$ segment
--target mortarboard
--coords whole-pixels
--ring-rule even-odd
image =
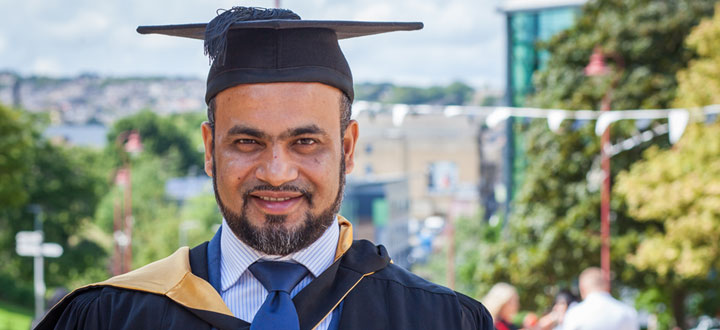
[[[422,29],[423,24],[419,22],[380,22],[301,20],[299,16],[290,10],[243,7],[235,7],[221,13],[208,23],[152,26],[141,26],[136,29],[140,34],[159,34],[204,40],[206,54],[210,56],[211,66],[207,80],[207,87],[205,99],[207,103],[221,91],[240,84],[281,82],[319,82],[338,88],[352,100],[354,97],[352,75],[348,64],[338,44],[338,40],[395,31],[405,31]]]

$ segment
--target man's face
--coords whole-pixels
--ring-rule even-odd
[[[336,88],[317,83],[272,83],[240,85],[226,90],[216,96],[214,151],[212,131],[206,122],[202,128],[205,145],[205,171],[213,177],[218,203],[224,216],[235,235],[254,248],[269,254],[289,254],[305,247],[317,239],[332,221],[341,201],[344,175],[352,170],[354,149],[358,133],[357,123],[352,121],[341,138],[340,133],[340,108],[341,92]]]

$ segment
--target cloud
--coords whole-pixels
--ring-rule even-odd
[[[71,40],[87,37],[89,35],[95,36],[103,34],[107,30],[111,23],[110,18],[104,14],[98,11],[85,10],[75,14],[71,19],[52,22],[48,25],[47,32],[49,35],[60,39]]]
[[[8,42],[6,37],[1,33],[0,34],[0,54],[2,54],[5,50],[7,48],[7,44]]]
[[[58,76],[65,73],[63,71],[63,67],[55,58],[49,58],[41,57],[35,59],[31,67],[31,72],[42,75],[54,76]]]
[[[203,55],[201,41],[170,37],[138,35],[134,29],[139,25],[172,24],[206,22],[214,16],[216,8],[229,8],[240,3],[236,0],[178,0],[169,5],[164,2],[140,0],[72,0],[67,2],[35,0],[8,2],[0,0],[0,53],[4,50],[0,71],[5,68],[51,74],[77,74],[83,72],[119,75],[189,75],[202,77],[206,74],[208,61]],[[470,82],[489,81],[495,86],[503,86],[504,58],[504,18],[496,9],[500,0],[344,0],[281,0],[281,5],[297,12],[303,19],[395,21],[423,21],[426,27],[421,31],[393,33],[341,41],[341,46],[351,64],[356,81],[425,82],[430,84],[458,79]],[[275,0],[246,0],[240,4],[266,7],[274,6]]]

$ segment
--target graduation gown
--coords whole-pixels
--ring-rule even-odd
[[[340,313],[333,314],[340,329],[493,329],[493,323],[488,311],[478,302],[464,295],[426,281],[402,268],[393,264],[383,246],[377,246],[366,240],[353,241],[350,222],[340,217],[341,232],[334,263],[293,298],[300,322],[300,329],[313,329],[342,303]],[[191,249],[183,247],[170,256],[128,273],[75,290],[50,310],[35,329],[249,329],[249,323],[234,317],[218,293],[219,273],[219,254],[211,252],[219,247],[219,240],[214,239]]]

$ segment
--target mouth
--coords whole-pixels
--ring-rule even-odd
[[[303,201],[304,195],[298,192],[289,192],[257,191],[250,194],[250,199],[254,205],[264,213],[276,215],[284,215],[292,213],[299,205]]]

